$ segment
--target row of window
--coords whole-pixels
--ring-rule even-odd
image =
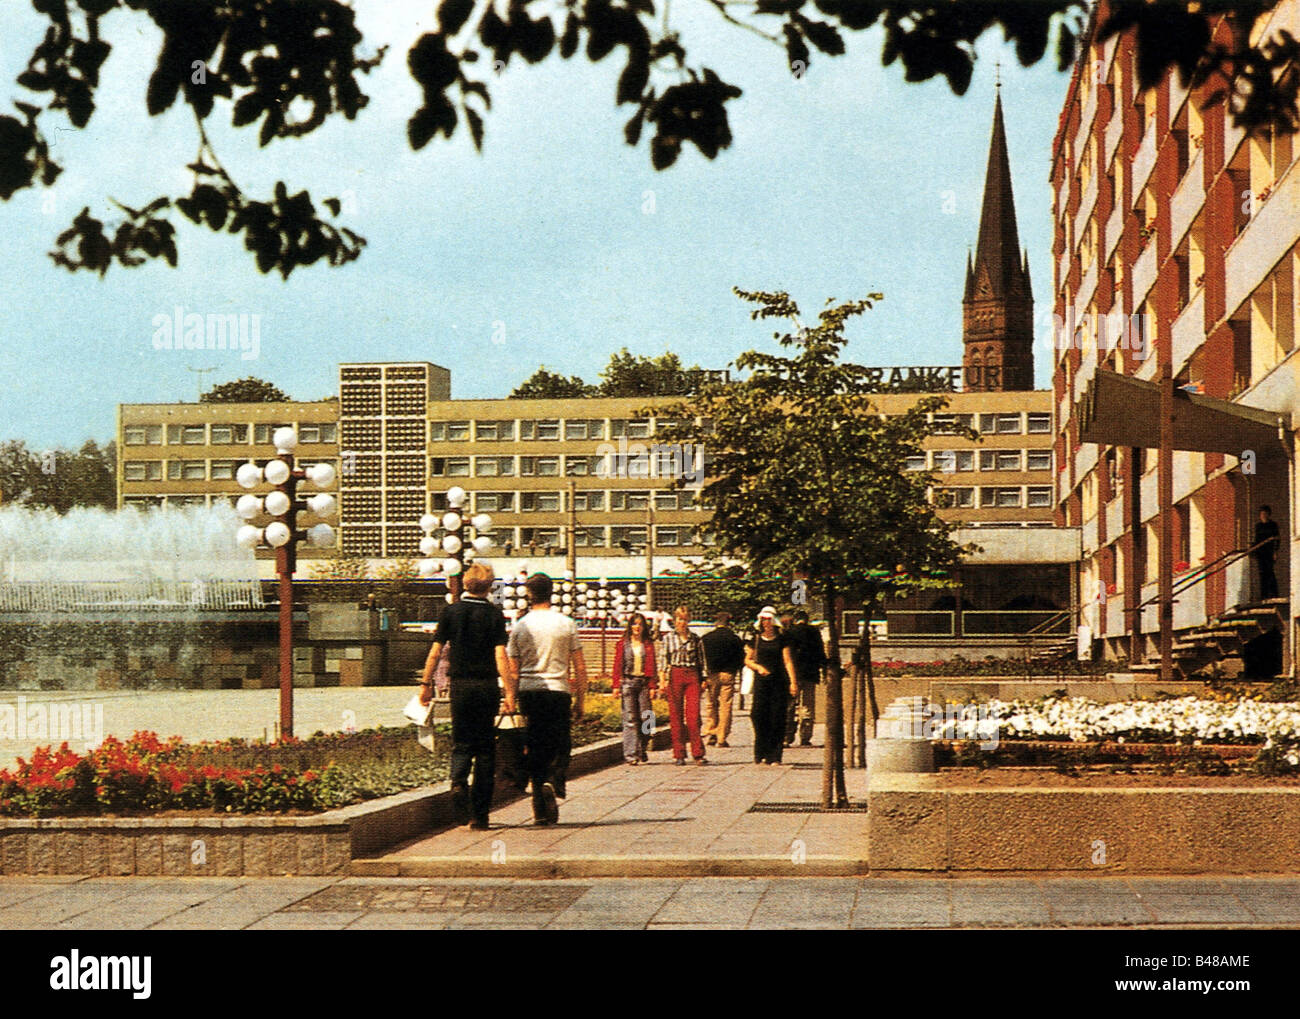
[[[977,463],[979,471],[1051,471],[1053,462],[1053,453],[1051,449],[1007,450],[937,450],[909,457],[905,461],[905,468],[910,471],[931,471],[944,473],[967,472],[976,470]]]
[[[592,456],[588,455],[436,457],[429,458],[429,475],[436,478],[453,477],[616,477],[638,478],[688,476],[697,478],[705,466],[702,454],[687,447],[674,445],[656,449],[640,456]]]
[[[655,511],[691,510],[695,507],[694,494],[685,489],[656,491],[618,490],[580,490],[573,493],[573,510],[577,512],[646,512],[653,494]],[[477,491],[472,494],[473,512],[561,512],[566,508],[561,493],[556,491]],[[444,496],[435,497],[436,508],[441,510]]]
[[[147,482],[163,480],[164,472],[168,481],[216,481],[233,480],[239,465],[249,461],[238,459],[214,460],[195,459],[191,460],[170,459],[166,461],[160,460],[128,460],[123,463],[123,479],[128,482]],[[328,463],[338,471],[338,462],[327,459],[313,459],[312,463]]]
[[[558,550],[564,546],[565,529],[553,527],[494,528],[493,535],[496,549],[524,552],[535,554]],[[644,548],[647,532],[644,526],[613,526],[580,526],[575,529],[575,548]],[[654,527],[655,547],[683,547],[710,543],[689,526],[662,525]]]
[[[933,493],[933,501],[939,508],[975,508],[977,493],[980,508],[1051,508],[1053,504],[1053,489],[1049,486],[997,486],[993,487],[950,487],[936,488]]]
[[[1030,412],[1022,414],[1018,412],[972,414],[966,413],[940,413],[933,416],[934,422],[939,425],[938,434],[954,434],[957,428],[973,429],[982,434],[1050,434],[1052,429],[1052,415],[1048,412]]]
[[[454,441],[488,441],[557,441],[562,438],[567,441],[602,440],[608,438],[642,439],[651,437],[654,427],[649,419],[508,419],[504,420],[451,420],[430,422],[429,437],[431,442]]]
[[[165,433],[166,445],[223,445],[248,444],[251,425],[236,423],[214,423],[210,424],[173,424],[165,426],[158,424],[134,424],[124,426],[124,445],[162,445]],[[337,424],[332,422],[301,423],[296,426],[299,443],[334,443],[338,441]],[[257,445],[269,445],[274,432],[284,424],[256,424],[251,426],[252,442]]]

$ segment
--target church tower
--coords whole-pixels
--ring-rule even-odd
[[[1019,246],[1009,163],[999,89],[995,102],[992,133],[976,252],[973,264],[968,253],[963,309],[963,388],[967,391],[1016,391],[1033,389],[1033,305],[1027,255]]]

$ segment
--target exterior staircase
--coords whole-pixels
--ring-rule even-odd
[[[1202,626],[1177,634],[1172,649],[1174,670],[1184,679],[1202,676],[1209,678],[1210,671],[1229,678],[1247,677],[1261,672],[1259,640],[1273,634],[1281,636],[1289,610],[1289,601],[1285,598],[1274,598],[1235,607]],[[1159,674],[1161,664],[1157,661],[1129,666],[1128,671],[1137,674]]]

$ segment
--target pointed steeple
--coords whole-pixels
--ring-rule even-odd
[[[1013,292],[1015,286],[1022,283],[1018,237],[1008,153],[999,91],[996,98],[975,262],[975,275],[987,279],[991,292],[980,296],[1004,297]]]
[[[964,388],[970,390],[999,391],[1031,389],[1033,384],[1032,301],[1027,252],[1019,244],[1009,159],[999,90],[996,97],[978,236],[973,262],[969,252],[963,301]]]

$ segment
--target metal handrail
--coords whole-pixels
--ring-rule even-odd
[[[1225,553],[1217,559],[1180,578],[1174,585],[1170,595],[1180,594],[1213,575],[1223,571],[1229,566],[1266,545],[1273,543],[1279,539],[1269,538],[1255,544],[1244,550],[1233,550]],[[1126,612],[1136,612],[1151,604],[1158,602],[1160,595],[1157,593]]]

